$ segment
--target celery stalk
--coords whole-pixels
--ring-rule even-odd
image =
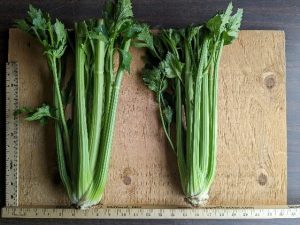
[[[154,35],[155,41],[154,48],[149,47],[149,62],[143,74],[143,79],[145,83],[158,97],[158,103],[162,120],[162,126],[171,147],[176,153],[178,166],[182,189],[187,201],[193,205],[204,205],[208,199],[208,193],[214,179],[216,169],[217,149],[217,104],[218,82],[218,71],[222,49],[224,44],[229,44],[237,38],[242,16],[242,10],[238,10],[236,14],[232,15],[232,4],[229,5],[225,12],[218,14],[202,26],[187,27],[179,30],[173,29],[163,30]],[[168,128],[172,122],[176,124],[176,136],[171,139],[170,130],[165,129],[166,119],[162,118],[168,118]],[[163,88],[161,86],[162,82],[165,84]],[[176,115],[174,119],[172,117],[173,113]],[[169,110],[161,110],[163,108]]]

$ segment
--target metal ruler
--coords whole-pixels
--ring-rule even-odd
[[[99,208],[95,208],[87,210],[79,210],[68,208],[26,208],[18,207],[18,184],[19,146],[19,123],[18,118],[13,115],[14,111],[19,108],[18,95],[18,64],[15,62],[10,62],[6,64],[6,207],[1,209],[1,216],[7,218],[36,218],[91,219],[262,219],[285,218],[300,218],[300,205],[256,207],[223,207],[219,206],[206,208],[169,208],[159,209],[155,208],[125,207],[121,208],[115,207]]]
[[[18,206],[18,188],[19,152],[18,154],[19,146],[19,141],[18,143],[19,135],[19,123],[18,118],[14,116],[14,112],[19,108],[18,95],[19,92],[18,87],[18,77],[19,73],[18,64],[15,62],[8,62],[6,65],[6,206]]]
[[[286,218],[300,218],[300,205],[295,205],[293,206],[268,206],[268,208],[246,207],[221,207],[201,208],[193,209],[189,208],[181,209],[156,209],[134,208],[101,208],[85,210],[81,210],[60,208],[52,208],[54,209],[46,208],[2,208],[2,217],[9,218],[50,218],[73,219],[263,219]]]

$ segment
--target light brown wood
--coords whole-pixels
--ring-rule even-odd
[[[287,153],[286,132],[285,66],[285,40],[284,33],[280,31],[242,31],[238,40],[224,49],[220,67],[219,96],[218,162],[216,178],[211,190],[209,205],[258,205],[287,204],[287,172],[286,157]],[[124,77],[118,109],[109,179],[103,200],[103,205],[118,206],[186,206],[180,187],[175,156],[168,147],[159,120],[156,103],[152,94],[142,83],[140,72],[143,66],[143,51],[132,49],[133,61],[131,68],[132,74]],[[66,206],[70,204],[59,181],[55,155],[53,128],[52,124],[43,127],[38,124],[29,123],[20,118],[20,205],[25,206]],[[51,80],[41,48],[33,38],[15,29],[11,29],[9,36],[9,61],[19,61],[20,73],[20,105],[36,106],[46,101],[51,103]]]

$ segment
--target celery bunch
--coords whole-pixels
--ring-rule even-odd
[[[130,0],[108,1],[102,15],[104,19],[96,20],[91,20],[75,23],[75,38],[71,39],[70,34],[58,19],[53,24],[49,15],[30,5],[27,19],[17,21],[17,27],[37,38],[43,47],[44,51],[53,80],[53,107],[44,104],[36,109],[23,107],[15,113],[27,113],[27,121],[38,120],[44,123],[50,118],[55,118],[55,125],[56,147],[58,166],[62,182],[71,201],[77,208],[86,208],[99,203],[102,197],[108,174],[112,143],[119,92],[124,72],[130,70],[131,56],[128,48],[133,44],[139,47],[152,46],[152,38],[146,25],[137,23],[133,19],[132,7]],[[69,44],[75,50],[75,75],[70,77],[65,76],[64,65],[65,50]],[[114,56],[117,52],[120,60],[116,69],[115,67]],[[71,113],[67,113],[67,107],[72,108]]]
[[[219,65],[223,46],[229,44],[237,38],[242,16],[242,11],[240,8],[236,14],[232,15],[233,6],[230,4],[224,13],[219,13],[202,26],[191,26],[180,30],[172,29],[163,30],[154,35],[154,46],[149,46],[149,62],[143,74],[143,79],[148,88],[154,92],[156,96],[163,128],[171,147],[176,153],[182,189],[188,201],[193,205],[203,205],[207,200],[210,187],[214,179],[216,169],[217,137],[217,110],[218,76]],[[175,134],[172,133],[171,124],[174,123],[175,130]]]

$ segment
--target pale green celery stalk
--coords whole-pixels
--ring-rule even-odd
[[[75,203],[76,200],[74,194],[73,196],[72,188],[72,184],[69,175],[68,175],[66,166],[65,161],[66,163],[64,152],[64,147],[62,138],[61,129],[59,122],[60,121],[55,121],[55,130],[56,148],[57,158],[58,168],[62,182],[67,192],[69,199],[73,202],[71,203]],[[53,102],[55,107],[58,107],[58,99],[56,91],[54,89],[53,94]],[[56,113],[57,115],[58,117],[58,113]]]
[[[201,179],[200,194],[204,200],[205,201],[207,200],[208,196],[208,195],[205,191],[205,180],[209,157],[210,149],[210,131],[209,127],[210,125],[209,121],[210,121],[209,99],[209,87],[208,78],[209,80],[208,74],[206,70],[204,70],[203,73],[203,82],[202,99],[203,103],[202,104],[202,111],[201,109],[202,117],[202,122],[200,127],[202,127],[202,131],[201,133],[202,137],[201,139],[201,143],[199,143],[200,155],[200,163],[199,167],[202,173],[201,175]],[[208,59],[207,55],[203,60],[203,63],[206,67],[207,63],[207,57]]]
[[[103,133],[100,146],[100,150],[95,170],[95,174],[92,187],[89,195],[89,199],[95,202],[99,202],[102,197],[107,179],[108,175],[108,171],[111,153],[113,135],[116,116],[118,101],[119,93],[122,80],[124,72],[124,69],[119,66],[114,82],[112,87],[110,99],[108,103],[110,108],[105,113],[105,119],[106,123],[104,124]],[[128,53],[130,45],[131,44],[131,40],[127,40],[122,49]],[[111,74],[109,75],[112,77],[114,72],[113,70],[109,70]],[[113,60],[113,55],[110,55],[111,58],[108,60]],[[120,62],[122,60],[120,57]],[[121,54],[118,55],[121,57]]]
[[[61,119],[55,121],[55,136],[56,144],[57,162],[61,179],[69,198],[73,202],[76,200],[72,192],[72,184],[70,178],[68,174],[68,167],[71,171],[71,154],[70,139],[69,132],[67,126],[66,121],[60,88],[61,78],[61,59],[53,56],[54,55],[47,54],[48,62],[48,66],[51,70],[54,84],[53,87],[53,103],[55,108],[59,110],[55,111],[56,117]],[[59,67],[56,66],[58,62]]]
[[[56,107],[58,110],[58,118],[60,118],[61,123],[63,131],[63,138],[65,145],[65,150],[66,154],[67,162],[70,163],[71,155],[71,149],[70,138],[68,129],[64,112],[64,106],[63,106],[61,93],[60,86],[60,82],[61,74],[58,73],[57,68],[57,60],[61,60],[51,55],[46,56],[48,57],[49,68],[51,68],[54,84],[54,92],[56,95]]]
[[[91,114],[91,119],[89,131],[89,149],[91,171],[95,171],[95,165],[97,161],[97,157],[100,143],[100,137],[102,124],[102,120],[104,104],[104,94],[105,88],[104,73],[104,69],[106,50],[106,43],[102,40],[96,40],[95,47],[94,71],[93,84],[93,91],[92,95],[93,95]],[[99,26],[103,25],[103,20],[98,20],[97,25]]]
[[[49,15],[30,5],[27,19],[17,21],[17,26],[26,32],[36,36],[42,45],[52,74],[54,83],[53,92],[54,109],[47,106],[48,112],[38,115],[34,119],[44,123],[49,118],[55,119],[56,150],[57,152],[58,166],[62,182],[72,203],[79,208],[87,208],[100,202],[107,178],[112,144],[112,140],[119,93],[124,70],[128,68],[131,58],[121,58],[130,57],[128,53],[132,38],[141,38],[138,30],[132,29],[133,19],[132,8],[130,0],[107,1],[106,11],[102,12],[105,20],[81,22],[75,24],[75,85],[71,87],[75,100],[72,105],[73,109],[69,128],[67,125],[65,113],[68,102],[63,101],[63,93],[67,88],[63,84],[66,78],[62,76],[61,65],[61,58],[64,54],[67,46],[68,34],[63,24],[58,19],[53,24]],[[122,63],[119,67],[116,76],[114,72],[114,51],[122,49],[120,56]],[[15,113],[27,113],[27,118],[31,118],[32,114],[40,111],[24,107]],[[124,46],[120,45],[123,38]]]
[[[176,148],[177,160],[182,189],[186,190],[187,175],[185,157],[184,152],[184,148],[182,138],[182,133],[183,129],[182,124],[182,98],[181,81],[178,79],[176,79],[176,129]]]
[[[152,54],[158,58],[152,61],[152,70],[147,69],[143,75],[143,79],[148,87],[157,94],[159,84],[158,77],[160,81],[166,78],[155,72],[161,68],[162,74],[168,74],[169,69],[174,62],[169,62],[166,56],[165,52],[176,50],[179,54],[177,58],[184,67],[181,73],[183,80],[182,85],[180,85],[179,79],[173,76],[168,76],[167,79],[169,87],[166,91],[169,95],[173,94],[175,98],[168,98],[168,106],[175,112],[176,118],[176,146],[175,150],[177,157],[181,183],[183,191],[186,196],[188,201],[193,205],[204,205],[208,197],[208,193],[211,185],[214,179],[216,169],[217,139],[217,104],[218,82],[218,74],[221,52],[224,44],[229,44],[237,38],[240,26],[243,11],[239,9],[236,14],[232,15],[232,4],[230,3],[224,13],[220,13],[213,17],[203,26],[191,27],[180,30],[169,30],[162,36],[158,36],[163,44],[157,42],[155,47],[160,50],[156,52],[161,55],[157,56]],[[171,35],[177,33],[180,37]],[[157,63],[157,59],[159,61],[164,63]],[[169,40],[174,38],[175,41]]]
[[[203,183],[203,179],[205,176],[203,168],[203,164],[206,160],[205,155],[207,155],[208,147],[208,135],[206,132],[208,124],[204,119],[205,118],[201,119],[201,115],[206,116],[207,118],[206,111],[208,110],[206,106],[207,101],[206,96],[202,96],[206,91],[207,87],[207,81],[206,83],[207,75],[203,74],[206,63],[207,55],[208,51],[208,47],[209,39],[205,38],[201,49],[201,53],[199,63],[197,70],[195,85],[194,97],[193,122],[193,139],[191,151],[191,164],[189,168],[190,172],[190,181],[189,179],[190,187],[187,194],[189,194],[187,199],[194,205],[198,205],[203,199],[202,189]]]
[[[82,36],[81,38],[83,26],[82,22],[75,25],[75,63],[76,67],[75,76],[75,99],[74,116],[75,114],[74,123],[74,131],[76,134],[77,140],[75,140],[77,147],[78,151],[77,166],[76,193],[78,201],[77,205],[80,206],[84,205],[86,200],[86,196],[85,195],[92,182],[92,178],[90,169],[89,150],[88,134],[87,127],[86,108],[85,87],[85,71],[84,67],[85,63],[84,42],[85,41]]]
[[[69,132],[66,121],[65,112],[64,114],[65,106],[62,100],[62,82],[61,59],[64,55],[67,44],[67,32],[64,26],[57,18],[53,24],[49,15],[30,5],[29,8],[28,15],[25,19],[16,21],[16,26],[22,30],[36,37],[43,47],[44,55],[46,56],[50,72],[53,78],[53,104],[56,110],[47,116],[51,118],[55,118],[56,147],[59,172],[64,186],[65,186],[67,193],[71,200],[74,201],[74,197],[71,190],[72,186],[71,179],[68,173],[72,173],[71,162],[72,157],[71,150],[71,146]],[[44,121],[46,118],[37,117],[36,120]]]
[[[189,43],[185,39],[184,44],[185,68],[184,74],[185,76],[185,98],[186,102],[185,105],[186,127],[186,168],[190,168],[190,166],[192,159],[191,154],[192,146],[193,128],[192,130],[193,118],[192,102],[193,100],[193,79],[191,73],[191,63],[189,47],[188,48]],[[189,182],[187,182],[184,191],[187,196],[188,193],[189,185]],[[190,177],[190,172],[191,171],[187,170],[187,176]]]
[[[105,107],[104,109],[106,113],[109,109],[110,102],[112,89],[112,83],[114,80],[114,65],[113,61],[114,55],[114,41],[111,42],[113,43],[110,43],[107,49],[106,56],[107,57],[105,65],[105,87]],[[106,120],[104,120],[104,127],[106,123]]]
[[[211,139],[210,137],[211,143],[210,142],[211,149],[209,162],[206,179],[207,183],[206,185],[208,191],[214,179],[216,171],[217,153],[217,140],[218,118],[218,101],[217,103],[218,95],[218,76],[220,60],[221,58],[224,42],[223,38],[219,43],[219,45],[214,58],[215,61],[213,67],[213,71],[214,72],[209,75],[213,76],[212,81],[213,82],[212,89],[213,89],[212,94],[212,105],[211,120],[210,133]]]

